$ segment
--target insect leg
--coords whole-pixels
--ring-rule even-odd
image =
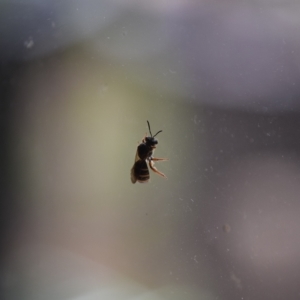
[[[152,157],[151,160],[156,161],[168,161],[168,158],[156,158]]]
[[[156,167],[154,167],[154,161],[153,163],[152,159],[153,158],[149,159],[149,165],[152,171],[163,177],[167,178],[162,172],[158,171]]]

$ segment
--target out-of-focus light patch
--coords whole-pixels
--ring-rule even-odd
[[[130,80],[132,69],[127,67],[125,74],[121,66],[113,66],[72,51],[29,67],[21,77],[15,123],[17,144],[14,155],[21,158],[20,180],[25,187],[19,199],[27,199],[22,202],[24,225],[15,235],[14,246],[38,240],[51,245],[55,244],[94,259],[100,263],[132,276],[143,282],[154,284],[173,279],[156,269],[164,269],[170,253],[175,232],[177,215],[171,213],[168,194],[172,183],[151,172],[151,182],[145,185],[139,184],[133,185],[130,180],[130,170],[133,165],[137,146],[148,130],[146,120],[150,121],[152,131],[164,130],[158,138],[160,144],[156,150],[157,157],[164,157],[167,149],[171,153],[169,145],[174,137],[183,136],[185,131],[182,125],[180,130],[174,130],[179,119],[185,114],[168,101],[168,95],[162,95],[136,85]],[[156,163],[157,167],[171,178],[175,176],[180,177],[180,173],[165,172],[164,168],[177,168],[182,158],[178,157],[171,166]]]
[[[195,84],[195,89],[201,92],[207,93],[207,97],[200,98],[206,103],[223,107],[236,107],[258,111],[268,112],[294,110],[297,100],[293,91],[297,87],[293,83],[299,81],[298,76],[290,66],[295,61],[294,57],[299,51],[296,40],[298,33],[295,26],[286,21],[279,19],[276,11],[263,10],[261,14],[259,7],[239,5],[232,9],[221,11],[217,8],[212,14],[212,18],[218,20],[210,27],[206,27],[208,38],[196,31],[190,31],[194,38],[189,39],[194,45],[186,50],[193,52],[186,56],[188,63],[197,75],[201,76],[201,80]],[[195,64],[191,61],[199,52],[201,57]],[[279,27],[274,24],[282,23]]]
[[[145,66],[146,60],[153,58],[154,62],[160,59],[160,55],[164,53],[167,49],[167,47],[172,41],[175,33],[170,30],[166,21],[162,16],[158,15],[145,14],[142,19],[139,15],[130,14],[130,17],[124,18],[122,20],[122,27],[116,26],[111,26],[104,32],[100,32],[91,42],[89,47],[94,57],[99,57],[99,54],[104,55],[108,59],[112,59],[120,61],[120,64],[126,62],[125,66],[137,62],[138,62]],[[161,61],[162,64],[165,61]]]
[[[31,75],[27,78],[21,93],[22,97],[30,98],[29,104],[22,113],[23,123],[19,127],[21,139],[25,142],[30,165],[28,171],[32,170],[32,179],[36,182],[31,185],[36,192],[40,184],[46,188],[51,185],[51,194],[56,198],[67,200],[81,198],[85,201],[98,198],[98,194],[108,190],[110,184],[114,184],[112,179],[118,171],[118,166],[115,162],[120,153],[119,145],[123,138],[123,145],[126,141],[126,136],[122,131],[122,125],[126,125],[131,108],[126,100],[127,96],[117,86],[113,87],[102,78],[106,76],[94,68],[84,68],[81,61],[74,61],[71,56],[67,61],[51,64],[46,73],[44,68],[37,70],[31,70]],[[35,195],[40,198],[40,194]]]
[[[118,299],[125,299],[144,292],[145,288],[127,277],[96,262],[62,248],[44,245],[30,244],[25,247],[21,247],[16,251],[12,252],[10,256],[6,259],[7,264],[2,270],[2,276],[9,276],[14,279],[10,281],[10,285],[4,286],[4,290],[7,294],[7,299],[15,299],[18,294],[24,299],[37,299],[46,298],[53,299],[55,295],[61,299],[89,299],[90,295],[97,294],[102,300],[104,296],[112,295],[119,296]],[[8,296],[16,296],[11,298]]]
[[[23,154],[27,155],[29,165],[25,168],[30,182],[29,186],[35,194],[34,198],[40,203],[42,199],[51,197],[63,203],[77,203],[76,199],[83,203],[106,203],[114,206],[115,202],[111,200],[111,190],[116,190],[130,179],[129,173],[134,161],[137,144],[148,130],[146,120],[150,120],[154,130],[162,127],[165,119],[170,117],[177,119],[173,112],[166,116],[166,110],[171,110],[166,101],[160,102],[159,97],[150,101],[154,105],[149,106],[148,95],[131,83],[130,78],[132,69],[127,69],[127,77],[117,68],[111,68],[96,61],[82,61],[79,56],[73,54],[59,61],[51,61],[41,68],[31,69],[23,83],[19,96],[28,99],[28,105],[24,108],[20,106],[20,117],[18,121],[19,138],[24,142]],[[156,124],[155,119],[160,120]]]
[[[146,293],[138,296],[132,299],[133,300],[153,300],[151,299],[160,300],[180,300],[184,299],[195,300],[201,299],[206,300],[213,300],[217,296],[212,293],[202,289],[198,289],[187,285],[183,285],[179,284],[177,285],[165,285],[160,288],[153,291],[149,291]]]
[[[275,16],[276,14],[278,18],[283,20],[285,22],[293,26],[297,25],[299,26],[300,21],[299,17],[300,11],[300,6],[298,2],[297,5],[294,1],[293,3],[289,3],[293,5],[289,5],[286,3],[284,4],[287,4],[284,8],[280,6],[281,7],[276,7],[274,8],[275,12]]]
[[[266,0],[258,6],[252,1],[241,2],[237,1],[170,1],[142,3],[138,1],[103,1],[89,0],[84,2],[80,1],[52,2],[43,1],[41,6],[36,5],[37,1],[32,1],[32,6],[13,7],[14,18],[9,18],[4,7],[3,22],[10,31],[3,30],[2,35],[5,46],[0,49],[2,59],[13,60],[33,59],[61,50],[75,42],[82,43],[84,39],[92,57],[100,60],[107,59],[114,65],[120,64],[124,70],[129,67],[135,69],[130,76],[137,84],[165,92],[172,93],[197,104],[213,105],[219,107],[258,111],[263,113],[293,111],[298,108],[297,94],[299,81],[297,69],[292,67],[298,64],[299,50],[298,42],[299,38],[297,13],[300,6],[290,1],[284,5],[282,1],[271,2]]]
[[[144,14],[142,20],[139,14],[132,14],[122,19],[122,27],[112,26],[95,38],[89,46],[92,55],[96,57],[101,53],[111,60],[120,62],[123,66],[130,65],[137,69],[132,75],[137,84],[143,84],[155,89],[179,95],[196,103],[204,103],[208,105],[246,110],[260,111],[264,113],[289,111],[294,110],[298,102],[296,98],[297,91],[298,73],[290,66],[296,64],[299,51],[297,42],[298,30],[294,23],[284,19],[277,14],[279,10],[284,14],[291,9],[280,5],[271,9],[267,6],[255,6],[252,2],[242,3],[215,1],[211,3],[203,0],[205,10],[195,9],[196,3],[181,4],[189,8],[178,13],[171,12],[169,17],[164,17],[163,13],[148,13],[147,8],[141,8]]]
[[[12,252],[6,260],[6,265],[1,267],[0,274],[2,291],[6,297],[7,300],[21,298],[25,300],[30,299],[63,299],[86,300],[99,299],[154,300],[179,300],[184,299],[195,300],[200,298],[206,300],[215,299],[215,296],[210,292],[190,286],[181,284],[175,285],[165,285],[163,282],[160,288],[149,288],[140,284],[124,274],[118,272],[94,261],[62,248],[47,245],[33,244],[29,244]]]
[[[298,200],[300,192],[298,181],[300,177],[300,171],[297,165],[296,158],[288,160],[288,162],[282,161],[282,156],[273,156],[263,159],[257,159],[245,158],[240,161],[238,170],[233,167],[228,170],[230,186],[232,187],[230,205],[227,206],[227,214],[231,220],[231,226],[233,229],[228,236],[230,251],[236,256],[241,257],[244,265],[254,265],[257,269],[271,272],[279,267],[286,267],[287,269],[300,259],[300,240],[298,236],[300,229],[300,223],[299,219],[300,205]],[[289,157],[288,152],[283,157]]]
[[[131,5],[134,5],[134,8],[140,9],[144,10],[148,12],[156,12],[167,14],[182,13],[182,12],[185,8],[189,8],[195,1],[191,0],[183,1],[185,0],[169,0],[161,1],[157,0],[149,2],[142,2],[134,0],[133,0]]]
[[[114,4],[110,1],[87,0],[83,2],[78,0],[70,1],[66,1],[31,0],[23,3],[22,1],[1,1],[1,20],[4,25],[0,30],[3,43],[0,53],[2,61],[8,60],[17,61],[29,60],[47,55],[72,44],[85,39],[91,36],[116,20],[122,11],[122,6]],[[28,36],[32,37],[28,41]]]

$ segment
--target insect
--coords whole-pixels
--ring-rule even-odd
[[[153,137],[151,131],[149,121],[147,121],[149,130],[151,136],[145,136],[142,141],[137,148],[137,150],[135,158],[135,162],[131,170],[131,180],[133,184],[137,181],[141,183],[145,183],[149,181],[150,176],[147,164],[148,161],[150,169],[159,175],[166,178],[166,177],[162,172],[158,171],[156,167],[154,167],[154,161],[164,161],[168,159],[164,158],[156,158],[152,157],[154,149],[155,149],[158,142],[154,137],[159,134],[162,130],[158,131]]]

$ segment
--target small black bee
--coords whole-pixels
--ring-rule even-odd
[[[166,176],[161,172],[157,170],[154,166],[154,161],[164,161],[168,159],[164,158],[156,158],[152,157],[153,152],[159,142],[154,137],[159,134],[162,130],[158,131],[153,137],[151,131],[149,121],[147,121],[149,130],[151,136],[145,136],[142,141],[137,148],[136,156],[135,158],[135,162],[131,170],[131,179],[132,183],[138,182],[143,183],[148,182],[150,176],[146,161],[148,161],[150,169],[156,173],[161,176],[166,178]]]

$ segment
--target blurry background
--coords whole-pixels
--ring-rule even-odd
[[[300,295],[300,218],[300,142],[300,5],[294,1],[207,1],[99,1],[95,0],[49,1],[45,0],[17,1],[0,0],[1,169],[1,252],[0,279],[1,299],[259,299],[298,299]],[[146,120],[150,121],[152,133],[163,130],[158,136],[159,143],[155,153],[155,157],[168,157],[169,161],[155,164],[167,176],[167,180],[152,173],[150,183],[133,185],[130,180],[130,170],[133,164],[137,145],[148,130]]]

